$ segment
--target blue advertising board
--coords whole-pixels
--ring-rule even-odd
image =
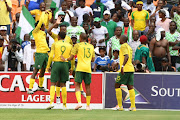
[[[138,108],[145,109],[180,109],[180,73],[179,75],[171,74],[165,74],[157,73],[159,74],[154,74],[150,73],[152,74],[135,74],[134,83],[136,107]],[[119,73],[105,73],[106,82],[105,83],[105,108],[111,108],[116,106],[117,104],[115,90],[115,86],[114,88],[116,78],[118,74]],[[130,102],[128,90],[126,86],[121,86],[123,97],[123,107],[127,108],[130,107]]]

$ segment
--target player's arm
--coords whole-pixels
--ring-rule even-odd
[[[51,49],[51,50],[48,60],[47,68],[50,73],[50,68],[53,58],[55,50],[54,44],[52,44]]]
[[[97,64],[95,63],[93,72],[96,72]]]
[[[91,63],[92,62],[96,61],[95,60],[95,52],[93,48],[93,51]]]
[[[52,30],[54,28],[56,28],[54,27],[62,23],[60,21],[62,20],[60,19],[62,18],[58,17],[55,24],[52,25],[47,31],[47,32],[52,38],[51,34],[52,35],[51,29]]]
[[[124,75],[124,70],[123,69],[127,62],[129,58],[128,51],[127,47],[123,45],[121,46],[122,54],[124,55],[124,59],[123,64],[121,67],[121,74]]]
[[[72,48],[71,52],[71,56],[70,57],[66,59],[62,56],[61,57],[62,60],[64,61],[68,61],[73,60],[74,56],[77,54],[78,50],[78,44],[77,44]]]

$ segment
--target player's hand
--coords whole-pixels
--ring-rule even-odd
[[[47,70],[50,74],[51,72],[51,68],[47,68]]]
[[[124,75],[124,71],[123,68],[125,67],[121,67],[121,74]]]
[[[64,61],[65,61],[65,59],[61,54],[61,60]]]

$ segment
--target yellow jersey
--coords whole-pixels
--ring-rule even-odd
[[[32,10],[30,11],[31,15],[35,15],[35,20],[36,22],[39,21],[41,16],[42,12],[41,10],[35,9],[36,10]]]
[[[6,5],[4,1],[5,0],[0,0],[0,17],[1,15],[0,20],[0,25],[9,25],[10,24],[9,11],[8,13]],[[8,5],[8,6],[12,8],[12,4],[11,0],[6,0],[6,1]]]
[[[32,34],[35,40],[36,48],[36,52],[39,53],[47,53],[49,50],[50,52],[50,50],[46,41],[46,33],[44,31],[40,30],[41,27],[44,21],[44,19],[45,18],[41,17],[38,24],[34,30],[33,29]]]
[[[131,17],[134,21],[134,29],[137,30],[144,31],[146,27],[146,20],[150,19],[149,18],[149,12],[145,10],[139,11],[138,10],[133,12],[132,11]]]
[[[55,40],[53,41],[56,42],[58,41],[58,35],[53,33],[52,31],[51,37]],[[70,37],[66,35],[65,40],[67,42],[71,44],[72,45],[73,45],[72,41]]]
[[[94,46],[86,42],[82,42],[75,44],[75,45],[72,50],[71,54],[73,55],[77,55],[78,61],[76,69],[76,71],[91,73],[91,62],[92,58],[94,58],[95,57]]]
[[[58,41],[53,43],[51,49],[50,55],[49,56],[47,68],[51,68],[50,67],[52,60],[56,62],[67,62],[69,61],[64,61],[61,59],[61,55],[65,58],[69,58],[71,53],[72,45],[62,40],[60,40]]]
[[[126,54],[128,54],[129,57],[127,62],[124,67],[124,72],[134,72],[134,70],[135,72],[134,67],[132,63],[132,54],[133,52],[131,47],[126,43],[125,43],[121,45],[119,53],[120,65],[120,72],[121,70],[121,66],[123,65],[124,59]]]

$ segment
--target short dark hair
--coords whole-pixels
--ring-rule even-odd
[[[119,50],[113,50],[113,53],[117,52],[119,55]]]
[[[168,24],[174,23],[176,26],[176,30],[177,28],[177,23],[174,21],[172,21]]]
[[[81,1],[85,2],[85,0],[79,0],[79,3]]]
[[[99,47],[99,52],[102,50],[106,52],[106,48],[104,47]]]
[[[86,13],[83,15],[83,21],[84,21],[88,20],[90,16]]]
[[[64,32],[59,32],[58,35],[61,39],[64,39],[66,37],[66,33]]]

